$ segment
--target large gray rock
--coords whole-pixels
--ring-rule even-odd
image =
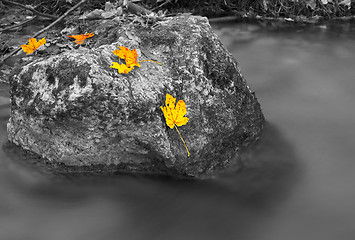
[[[39,155],[45,159],[71,166],[92,166],[91,170],[106,168],[127,172],[136,172],[193,177],[209,176],[222,171],[237,169],[241,151],[257,140],[263,127],[264,119],[259,103],[241,75],[236,62],[213,32],[206,17],[180,16],[163,20],[150,27],[128,24],[120,25],[113,22],[107,22],[95,28],[96,34],[87,47],[63,52],[57,55],[42,56],[35,58],[17,71],[10,80],[12,105],[11,116],[8,125],[8,140]],[[163,113],[160,108],[165,102],[166,93],[185,101],[189,120],[186,125],[178,128],[192,156],[188,157],[186,150],[176,130],[167,127]],[[144,62],[128,74],[119,74],[116,69],[110,68],[111,63],[119,59],[112,52],[118,45],[137,49],[138,60],[154,59],[162,63]]]

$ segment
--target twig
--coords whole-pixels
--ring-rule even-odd
[[[38,32],[33,35],[33,39],[34,38],[38,36],[49,29],[50,28],[67,16],[68,14],[77,8],[82,4],[88,0],[81,0],[81,1],[66,12],[60,17],[52,23]],[[18,52],[21,48],[21,47],[22,46],[18,47],[14,50],[7,56],[3,58],[0,62],[0,66],[2,65],[4,61],[5,61],[12,56]]]
[[[16,24],[12,26],[6,27],[8,28],[0,29],[0,32],[6,31],[11,29],[19,27],[26,24],[27,23],[37,18],[37,16],[35,16],[30,19],[24,21],[20,23]]]
[[[36,15],[52,19],[58,19],[56,18],[58,17],[54,16],[48,14],[42,13],[38,11],[31,7],[28,7],[24,5],[20,4],[19,3],[6,0],[2,0],[2,2],[9,4],[11,4],[31,11]]]

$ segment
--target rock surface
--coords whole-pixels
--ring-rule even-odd
[[[8,125],[8,140],[39,155],[46,160],[62,163],[68,166],[89,166],[98,171],[104,166],[117,171],[162,174],[183,177],[201,177],[210,176],[220,172],[238,169],[238,160],[242,151],[249,145],[258,139],[263,127],[264,119],[259,103],[241,75],[236,62],[213,32],[206,18],[191,16],[180,16],[166,19],[158,22],[152,27],[130,24],[120,25],[112,21],[108,21],[95,27],[95,36],[90,43],[83,47],[58,54],[38,57],[15,72],[10,79],[12,104],[11,115]],[[166,92],[176,97],[176,101],[183,99],[186,104],[189,123],[178,128],[192,154],[189,158],[177,131],[167,126],[160,106],[165,105]],[[143,62],[128,74],[119,74],[116,69],[109,68],[112,62],[117,62],[119,58],[112,53],[118,46],[124,46],[130,49],[137,49],[138,60],[153,59],[162,63]]]

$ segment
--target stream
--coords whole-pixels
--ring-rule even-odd
[[[355,127],[355,23],[334,23],[325,25],[292,27],[277,27],[270,25],[239,23],[216,24],[212,26],[226,47],[236,58],[243,75],[259,100],[267,122],[260,144],[246,157],[246,168],[236,174],[203,181],[176,180],[165,177],[140,176],[112,173],[105,176],[99,174],[54,172],[36,159],[29,159],[16,148],[7,144],[6,124],[10,113],[8,85],[0,84],[0,197],[0,240],[69,240],[108,239],[200,240],[317,240],[352,239],[355,235],[355,163],[354,159]]]

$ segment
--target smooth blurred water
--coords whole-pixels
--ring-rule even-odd
[[[221,177],[215,180],[199,181],[176,180],[162,177],[150,177],[113,174],[105,176],[86,173],[76,174],[56,172],[36,159],[24,155],[17,148],[4,144],[0,152],[0,239],[13,240],[22,239],[35,240],[140,239],[166,240],[195,239],[315,240],[353,239],[355,218],[355,164],[354,157],[355,127],[354,95],[355,85],[355,26],[348,24],[293,28],[277,28],[238,23],[232,24],[212,25],[228,50],[234,55],[250,87],[257,95],[268,123],[261,143],[245,156],[246,169],[233,175]],[[9,97],[7,85],[0,85],[0,142],[6,143],[6,123],[9,116]]]

